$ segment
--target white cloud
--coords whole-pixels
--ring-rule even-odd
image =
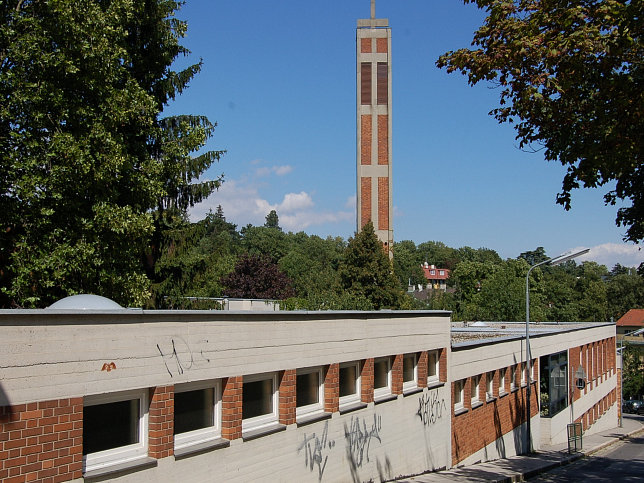
[[[591,260],[601,264],[606,265],[609,270],[617,263],[623,266],[630,267],[637,267],[640,263],[644,262],[644,251],[640,246],[631,244],[605,243],[590,248],[590,252],[586,255],[580,256],[577,260],[581,262]],[[580,247],[570,251],[575,251],[584,248]]]
[[[344,208],[350,209],[355,211],[357,206],[357,197],[354,193],[353,195],[349,196],[346,201],[344,206],[346,207]]]
[[[281,166],[274,166],[271,168],[274,173],[278,176],[283,176],[293,171],[293,170],[292,166],[288,165],[285,165]]]
[[[247,224],[262,225],[265,221],[265,217],[272,209],[278,212],[280,226],[287,231],[301,231],[309,227],[330,223],[344,222],[353,220],[355,216],[354,209],[334,211],[318,211],[311,194],[304,191],[297,193],[286,193],[280,203],[271,203],[260,195],[258,185],[237,180],[226,180],[218,191],[214,192],[210,197],[190,210],[190,218],[193,222],[203,219],[209,210],[216,211],[216,206],[221,205],[227,220],[236,224],[241,227]],[[355,206],[355,197],[353,197],[353,206]]]
[[[263,162],[260,160],[255,160],[251,162],[251,165],[259,166],[253,174],[257,177],[264,178],[269,176],[273,174],[277,176],[285,176],[293,171],[293,167],[289,165],[260,166]]]

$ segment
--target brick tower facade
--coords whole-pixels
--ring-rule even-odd
[[[357,68],[357,229],[360,230],[371,219],[377,235],[390,257],[392,256],[393,236],[392,168],[392,147],[391,143],[392,125],[391,113],[392,99],[391,76],[391,30],[388,26],[388,19],[375,19],[375,0],[371,0],[371,19],[358,19],[356,34]]]

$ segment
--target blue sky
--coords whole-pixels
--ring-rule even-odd
[[[281,226],[288,231],[347,238],[355,233],[356,151],[356,82],[355,37],[356,19],[370,17],[370,0],[278,1],[188,0],[176,16],[188,22],[188,33],[182,43],[192,51],[191,57],[179,61],[177,66],[203,59],[203,68],[184,93],[166,109],[166,114],[203,114],[219,125],[206,148],[228,150],[220,163],[212,167],[205,177],[225,174],[224,186],[190,213],[194,221],[221,204],[228,220],[240,226],[262,224],[269,210],[277,209]],[[469,86],[465,77],[438,69],[434,61],[444,52],[468,46],[484,15],[474,5],[463,5],[460,0],[377,0],[377,18],[388,18],[392,31],[394,240],[439,241],[453,247],[488,247],[507,259],[542,245],[551,257],[579,247],[591,247],[591,253],[585,257],[612,267],[616,262],[633,267],[644,261],[644,253],[635,245],[621,242],[624,229],[614,226],[616,207],[604,207],[602,197],[606,189],[576,191],[573,197],[573,209],[567,213],[555,201],[565,170],[561,165],[545,162],[541,154],[520,151],[512,127],[499,124],[487,113],[498,105],[498,91],[487,85]]]

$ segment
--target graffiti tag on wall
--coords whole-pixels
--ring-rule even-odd
[[[328,459],[328,453],[335,445],[335,441],[328,439],[328,420],[320,437],[316,436],[316,432],[308,436],[304,433],[304,440],[298,448],[298,455],[304,450],[305,462],[306,468],[307,466],[312,473],[316,467],[318,471],[318,481],[321,481]]]
[[[380,435],[381,425],[381,417],[374,413],[372,424],[368,426],[366,420],[358,417],[352,417],[349,426],[345,423],[344,426],[345,438],[347,450],[347,454],[353,466],[360,468],[365,460],[369,463],[369,451],[372,440],[375,439],[382,443]]]
[[[208,343],[208,340],[199,341],[197,344],[198,347],[194,349],[188,344],[186,340],[181,337],[175,337],[171,339],[170,347],[163,348],[158,344],[156,345],[164,363],[167,371],[172,378],[176,374],[182,374],[186,371],[191,369],[196,366],[210,363],[210,359],[205,355],[203,346]]]
[[[439,399],[438,390],[434,390],[425,394],[418,399],[419,405],[416,414],[420,419],[424,426],[435,424],[438,420],[442,418],[443,413],[446,409],[446,405],[444,399]]]

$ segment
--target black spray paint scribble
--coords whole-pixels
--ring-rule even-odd
[[[158,343],[157,348],[165,365],[167,371],[172,378],[174,376],[173,371],[179,374],[183,374],[186,371],[191,369],[196,366],[209,363],[210,359],[205,356],[204,352],[203,345],[208,343],[208,340],[199,341],[197,345],[201,347],[193,350],[189,344],[181,337],[175,337],[171,339],[171,348],[167,347],[165,352]]]
[[[428,392],[418,399],[419,405],[416,415],[417,415],[425,426],[435,424],[443,415],[443,411],[446,410],[446,405],[444,399],[439,399],[438,390]]]
[[[374,414],[373,419],[373,423],[368,427],[365,419],[360,420],[358,417],[351,417],[350,427],[344,424],[345,439],[347,446],[347,454],[350,460],[352,467],[361,467],[364,460],[369,461],[369,450],[372,439],[377,439],[379,443],[383,443],[380,436],[381,424],[381,417]]]
[[[304,440],[298,448],[298,455],[304,449],[305,460],[305,464],[312,473],[316,466],[318,470],[318,481],[321,481],[327,463],[328,457],[326,453],[332,449],[335,445],[335,441],[331,440],[328,440],[328,421],[326,421],[321,437],[317,437],[315,432],[308,436],[304,433]]]

